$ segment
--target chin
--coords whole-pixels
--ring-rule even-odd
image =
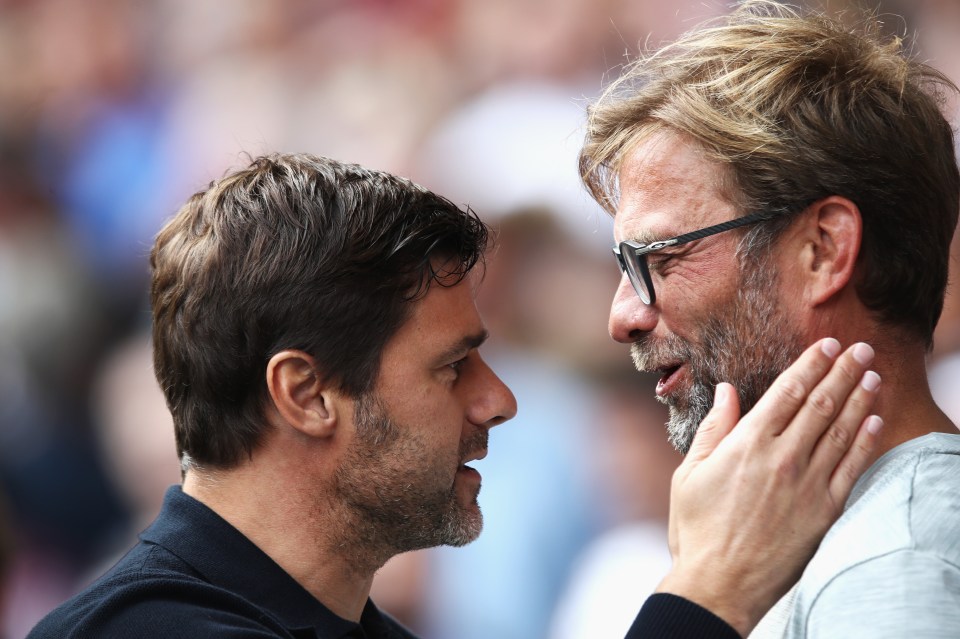
[[[483,526],[483,517],[478,505],[468,511],[463,511],[459,512],[455,522],[450,522],[445,532],[445,539],[444,544],[449,546],[458,547],[464,546],[474,541],[480,536]]]

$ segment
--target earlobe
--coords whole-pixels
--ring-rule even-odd
[[[862,219],[858,206],[849,199],[838,196],[830,196],[811,205],[807,212],[810,216],[809,246],[811,250],[806,268],[808,281],[808,297],[815,306],[826,303],[844,290],[852,282],[862,239]]]
[[[328,388],[312,357],[305,352],[294,350],[284,350],[271,357],[267,365],[266,378],[269,394],[276,411],[285,423],[306,435],[313,437],[330,437],[335,431],[338,418],[338,409],[334,400],[335,392]]]

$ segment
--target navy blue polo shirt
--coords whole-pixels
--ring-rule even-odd
[[[140,542],[103,576],[45,617],[30,633],[27,639],[164,638],[230,637],[234,639],[283,637],[287,638],[416,639],[414,635],[383,613],[368,599],[359,624],[340,618],[313,597],[267,555],[213,511],[175,486],[168,489],[160,515],[140,536]],[[678,596],[660,594],[647,599],[626,639],[740,639],[735,631],[712,613]]]
[[[416,639],[411,633],[368,600],[359,624],[338,617],[311,595],[265,553],[213,511],[175,486],[168,489],[160,515],[140,536],[140,542],[103,576],[44,618],[28,635],[29,639],[110,638],[184,638],[211,637],[252,638],[280,637],[297,638]]]

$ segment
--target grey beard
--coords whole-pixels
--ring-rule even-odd
[[[774,291],[778,290],[778,278],[775,270],[752,264],[743,275],[738,293],[732,302],[717,309],[700,331],[698,345],[672,335],[657,344],[648,337],[633,344],[631,352],[638,369],[649,370],[653,362],[684,361],[691,379],[690,390],[682,397],[657,398],[668,405],[670,413],[666,428],[670,442],[682,455],[688,452],[699,427],[711,409],[716,385],[724,381],[733,384],[737,391],[742,415],[752,408],[775,380],[802,352],[804,343],[798,328],[779,308]]]
[[[669,417],[666,425],[669,442],[679,452],[684,456],[688,453],[700,425],[704,420],[713,406],[712,388],[699,383],[695,383],[687,400],[686,410],[681,410],[667,402],[669,409]]]

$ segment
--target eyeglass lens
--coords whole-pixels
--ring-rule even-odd
[[[622,245],[615,251],[622,270],[626,272],[636,292],[644,303],[650,304],[653,297],[650,279],[648,273],[646,259],[646,255],[637,255],[637,251],[632,249],[629,245]]]

